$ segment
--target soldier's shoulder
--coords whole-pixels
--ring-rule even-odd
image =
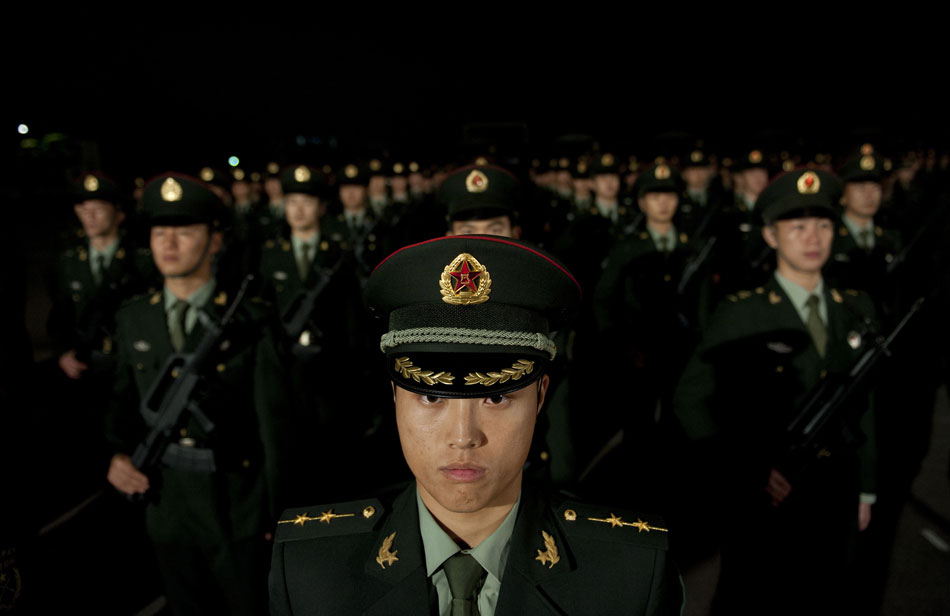
[[[117,311],[116,318],[129,319],[133,319],[142,314],[150,308],[162,302],[162,291],[152,288],[143,293],[134,295],[124,300]]]
[[[660,516],[627,509],[590,504],[574,500],[564,500],[554,505],[554,513],[567,537],[574,537],[583,541],[598,541],[625,544],[647,549],[664,550],[669,549],[669,532],[667,524]]]
[[[839,304],[846,304],[854,310],[858,311],[863,317],[873,318],[875,314],[874,302],[869,294],[862,290],[852,289],[845,289],[831,288],[830,293],[833,302]]]
[[[346,502],[285,509],[278,522],[274,541],[280,543],[368,533],[374,530],[383,518],[386,511],[381,501],[377,497]]]

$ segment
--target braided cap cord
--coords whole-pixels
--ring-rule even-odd
[[[422,327],[402,330],[389,331],[381,337],[380,347],[383,352],[390,348],[405,344],[424,343],[473,344],[507,346],[520,346],[532,348],[546,352],[553,361],[557,351],[555,343],[549,338],[540,333],[446,327]]]

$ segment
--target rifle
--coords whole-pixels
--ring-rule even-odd
[[[706,244],[697,256],[688,263],[684,270],[676,289],[676,296],[681,304],[692,278],[707,260],[718,238],[717,236],[712,236],[706,243]],[[681,308],[678,312],[677,316],[684,327],[689,327],[689,320],[686,316]]]
[[[813,460],[826,455],[830,447],[840,444],[842,437],[845,445],[853,445],[858,439],[848,428],[845,415],[850,407],[850,403],[856,395],[865,391],[875,370],[884,357],[890,357],[892,345],[913,317],[918,313],[927,297],[920,297],[886,338],[881,335],[875,336],[873,341],[858,359],[846,375],[824,379],[809,394],[797,415],[789,422],[784,431],[785,443],[784,467],[788,467],[793,471],[803,467]]]
[[[214,323],[205,312],[199,311],[199,317],[206,331],[196,350],[191,354],[175,353],[168,357],[162,369],[161,376],[152,384],[140,405],[140,411],[151,427],[147,435],[137,447],[131,459],[132,464],[144,474],[153,473],[165,459],[179,428],[179,424],[186,411],[194,416],[205,431],[210,432],[215,426],[192,398],[196,387],[233,318],[236,311],[243,300],[253,276],[249,274],[244,280],[234,300],[219,323]],[[175,445],[175,452],[178,456],[176,467],[187,467],[191,470],[210,472],[215,470],[212,450],[189,448]],[[131,499],[136,500],[142,495],[132,495]]]
[[[342,262],[342,258],[331,268],[316,268],[317,279],[313,287],[300,292],[288,306],[281,316],[281,322],[284,330],[289,339],[296,341],[303,331],[314,310],[317,301],[340,267]]]
[[[123,298],[122,288],[118,282],[103,271],[103,281],[92,298],[88,303],[77,320],[75,344],[76,358],[85,363],[95,363],[95,359],[101,359],[103,337],[107,335],[114,316]]]

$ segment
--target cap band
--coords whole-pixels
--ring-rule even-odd
[[[557,351],[555,343],[545,335],[539,333],[445,327],[422,327],[403,330],[389,331],[381,337],[380,348],[384,353],[388,349],[406,344],[423,343],[472,344],[500,346],[521,346],[546,352],[553,361]]]

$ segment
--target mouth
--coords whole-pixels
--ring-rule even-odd
[[[487,470],[477,465],[469,464],[450,464],[439,469],[444,476],[453,481],[461,483],[468,483],[480,480],[486,474]]]

